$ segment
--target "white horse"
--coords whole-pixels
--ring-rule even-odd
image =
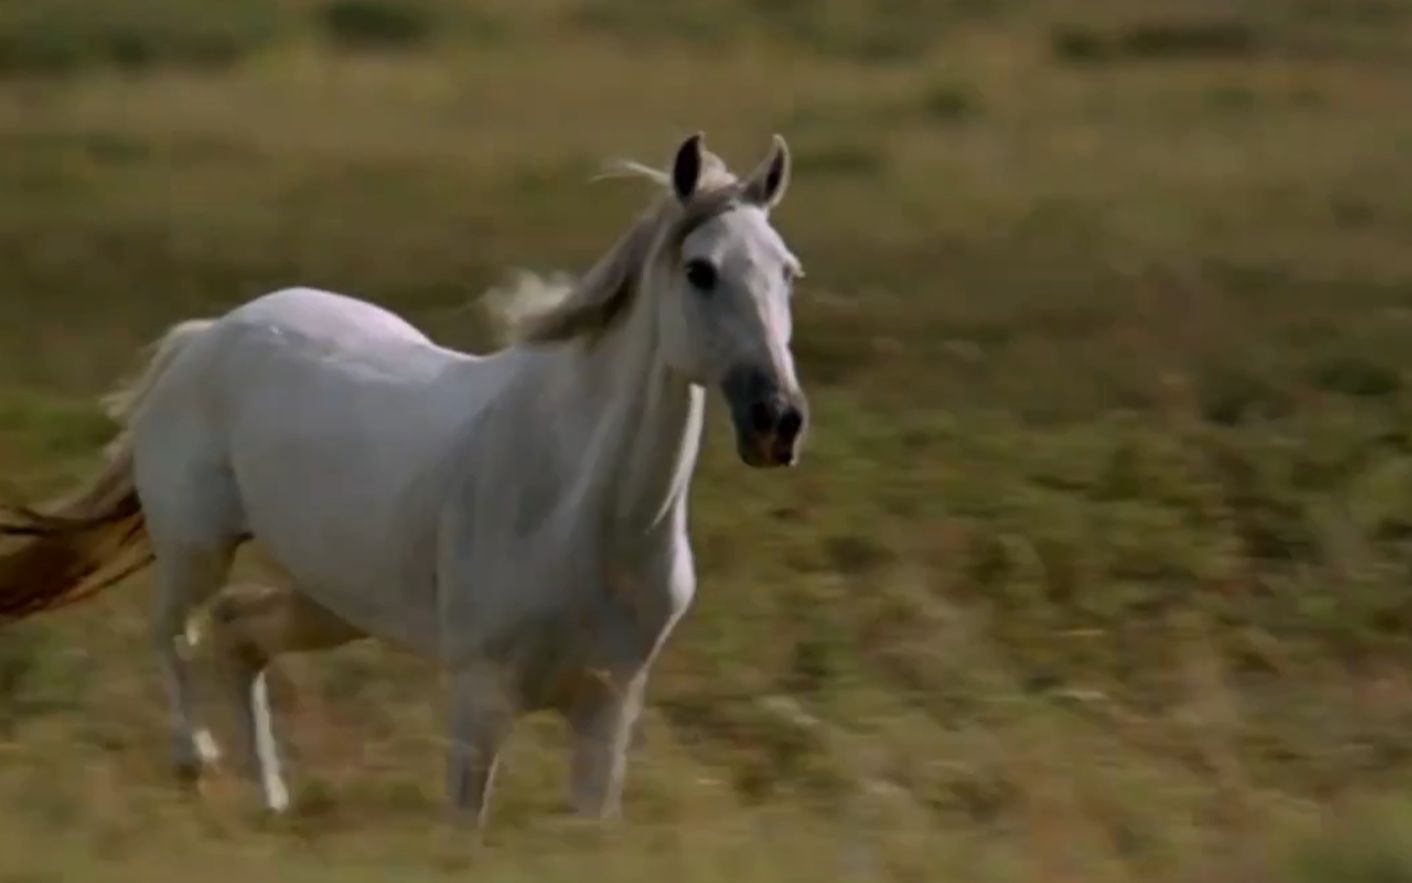
[[[705,387],[719,387],[730,406],[741,458],[752,467],[794,464],[808,418],[790,350],[790,288],[801,267],[768,220],[789,180],[789,152],[781,137],[755,172],[739,180],[703,147],[699,133],[681,144],[669,174],[627,164],[669,190],[586,275],[551,304],[516,320],[517,343],[483,358],[442,348],[388,311],[341,295],[298,287],[264,295],[218,318],[181,323],[166,335],[142,378],[113,401],[126,427],[110,448],[107,468],[95,482],[45,512],[23,507],[0,508],[0,530],[15,546],[0,557],[0,618],[14,619],[83,598],[152,561],[159,581],[153,635],[171,704],[174,763],[187,778],[200,774],[205,733],[194,725],[191,677],[180,643],[194,609],[221,590],[236,547],[249,540],[288,577],[285,588],[221,595],[213,606],[213,630],[238,712],[240,744],[236,752],[276,812],[289,805],[270,722],[264,671],[277,653],[330,647],[369,635],[434,658],[452,673],[448,791],[452,805],[483,825],[498,754],[516,715],[544,708],[564,712],[574,733],[570,796],[577,812],[600,818],[618,813],[628,739],[653,659],[694,595],[695,577],[687,530],[687,496],[701,437]]]

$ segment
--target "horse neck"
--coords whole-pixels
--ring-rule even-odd
[[[595,424],[588,434],[592,438],[585,460],[590,470],[589,491],[599,498],[615,532],[640,536],[682,515],[699,448],[704,414],[704,391],[673,371],[663,359],[657,333],[653,292],[645,287],[635,295],[626,315],[596,341],[574,349],[569,370],[574,371],[585,402],[597,403]]]

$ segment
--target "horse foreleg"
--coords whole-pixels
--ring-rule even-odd
[[[450,716],[450,743],[447,770],[447,790],[451,807],[461,821],[469,820],[478,828],[483,828],[488,818],[489,803],[501,749],[513,725],[514,704],[504,678],[494,665],[476,663],[454,672]]]
[[[626,755],[642,705],[645,673],[619,679],[605,673],[598,676],[590,675],[569,713],[569,722],[573,732],[570,795],[575,811],[584,816],[601,819],[616,818],[621,813],[621,798],[626,770]]]

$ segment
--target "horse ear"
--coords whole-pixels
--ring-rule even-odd
[[[697,189],[703,165],[703,134],[698,132],[685,140],[678,149],[673,163],[672,180],[674,190],[679,199],[684,202],[690,199]]]
[[[791,168],[791,156],[785,139],[776,133],[773,137],[771,152],[746,181],[743,192],[746,200],[768,211],[778,205],[788,188]]]

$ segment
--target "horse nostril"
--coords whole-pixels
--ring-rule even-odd
[[[766,401],[756,401],[750,405],[749,414],[752,429],[758,434],[763,435],[771,431],[775,426],[775,411]]]
[[[792,442],[799,434],[803,425],[803,416],[799,409],[791,406],[787,408],[779,419],[776,429],[779,440],[787,443]]]

